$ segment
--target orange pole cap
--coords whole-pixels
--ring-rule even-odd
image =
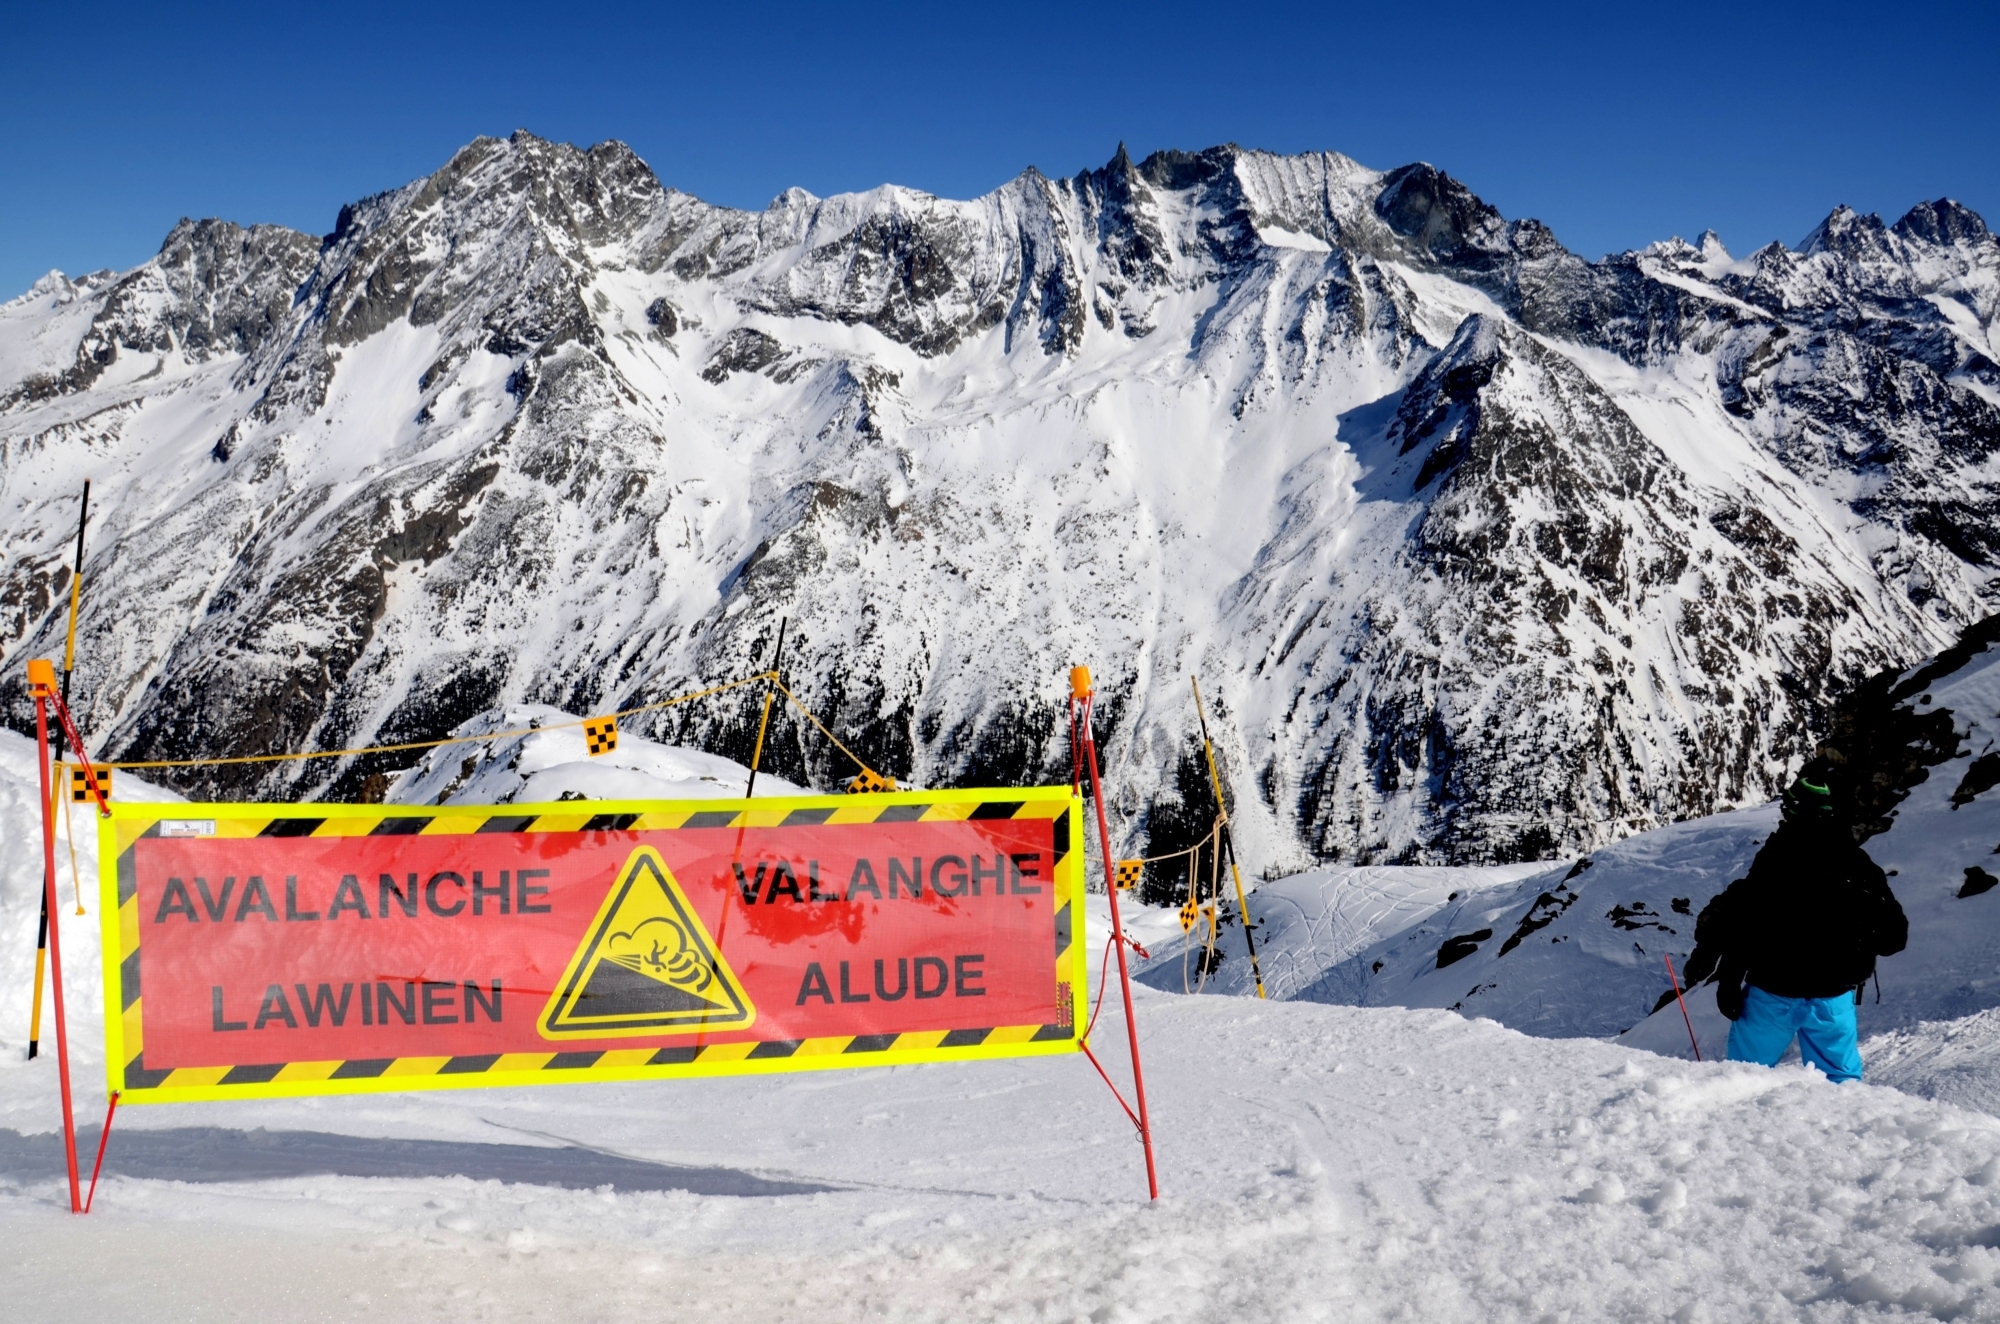
[[[1072,696],[1077,699],[1082,699],[1090,696],[1092,689],[1092,678],[1088,666],[1076,666],[1070,670],[1070,680]]]
[[[40,690],[53,691],[56,685],[55,670],[51,660],[40,658],[34,658],[27,661],[27,677],[31,690]]]

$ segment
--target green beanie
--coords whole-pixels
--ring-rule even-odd
[[[1785,816],[1796,819],[1831,816],[1833,812],[1833,801],[1830,787],[1823,783],[1814,782],[1802,774],[1784,794],[1783,801]]]

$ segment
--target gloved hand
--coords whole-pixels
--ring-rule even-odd
[[[1716,998],[1718,1010],[1729,1020],[1733,1022],[1740,1018],[1743,1013],[1747,996],[1747,987],[1738,979],[1726,978],[1717,984]]]

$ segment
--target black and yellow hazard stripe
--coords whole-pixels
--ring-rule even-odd
[[[143,1050],[127,1059],[124,1084],[128,1090],[177,1089],[298,1082],[362,1080],[409,1080],[413,1078],[491,1073],[545,1073],[552,1081],[566,1072],[591,1073],[606,1067],[682,1067],[780,1059],[840,1056],[859,1066],[856,1056],[1066,1040],[1074,1037],[1073,1024],[1046,1024],[788,1040],[743,1041],[719,1044],[575,1052],[528,1053],[337,1060],[150,1070],[144,1066]]]
[[[629,812],[565,811],[524,814],[474,808],[449,808],[428,812],[379,810],[312,816],[235,817],[215,820],[216,836],[273,838],[524,833],[722,829],[886,823],[980,821],[1002,819],[1063,819],[1065,802],[1045,799],[912,803],[859,797],[833,805],[798,807],[752,805],[748,807],[713,810],[691,805]]]
[[[487,1074],[520,1083],[601,1076],[607,1068],[643,1074],[645,1068],[725,1068],[730,1064],[838,1058],[841,1065],[866,1065],[865,1058],[904,1059],[910,1054],[1075,1040],[1073,980],[1059,979],[1055,992],[1056,1019],[1049,1023],[790,1040],[750,1040],[653,1048],[311,1061],[151,1070],[144,1061],[140,934],[135,853],[138,840],[161,836],[160,820],[203,816],[212,806],[148,806],[150,818],[123,817],[107,827],[116,834],[118,973],[125,1091],[149,1092],[367,1081],[386,1088],[421,1087],[428,1079]],[[289,814],[216,817],[208,821],[216,838],[330,837],[570,832],[609,832],[1031,819],[1053,819],[1054,877],[1062,878],[1072,849],[1071,801],[1060,798],[912,800],[905,795],[891,802],[869,797],[806,807],[757,804],[718,810],[683,804],[633,810],[504,812],[530,807],[450,808],[432,812],[331,805],[326,816]],[[1058,888],[1054,930],[1058,974],[1072,945],[1075,919],[1071,900]]]

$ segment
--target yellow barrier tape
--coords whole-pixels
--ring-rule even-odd
[[[604,716],[614,719],[657,710],[708,697],[769,678],[775,681],[775,673],[760,673],[654,703],[637,706],[606,715],[465,736],[327,751],[170,760],[96,762],[93,766],[126,769],[142,769],[251,764],[333,758],[430,749],[457,744],[477,743],[526,735],[536,732],[580,727],[604,720]]]
[[[1209,847],[1217,841],[1225,820],[1218,818],[1207,835],[1193,844],[1183,849],[1153,856],[1126,858],[1118,861],[1118,867],[1121,871],[1127,866],[1138,866],[1180,859],[1194,854]]]
[[[97,761],[92,766],[105,769],[148,769],[257,764],[342,758],[433,749],[458,744],[473,744],[528,735],[538,731],[583,728],[593,755],[615,749],[618,719],[683,704],[767,680],[831,743],[861,770],[852,789],[889,792],[900,788],[895,780],[874,770],[835,735],[778,677],[776,671],[767,671],[656,702],[589,717],[472,735],[335,750],[172,760]]]
[[[787,700],[800,710],[813,725],[836,747],[864,772],[875,775],[873,770],[827,728],[774,674],[773,682],[778,690],[783,693]]]

